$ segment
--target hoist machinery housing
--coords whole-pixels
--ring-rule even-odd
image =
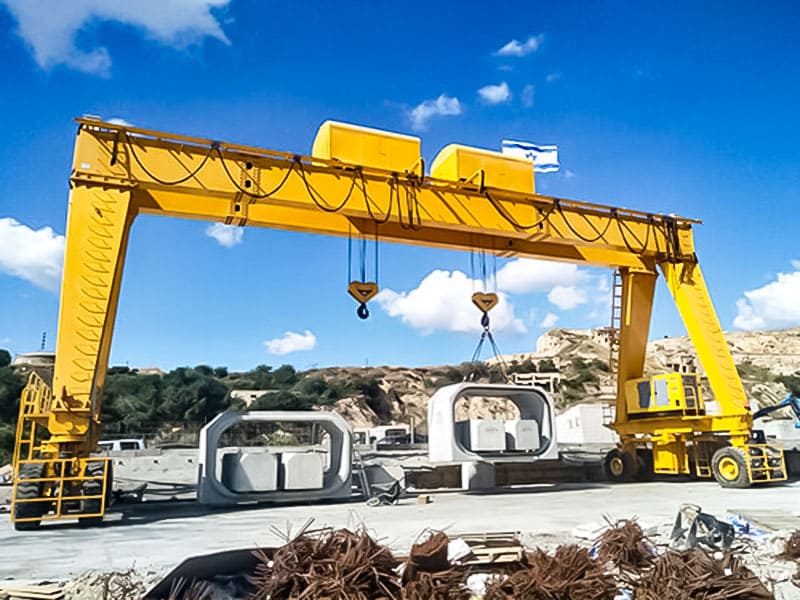
[[[109,461],[94,454],[100,436],[103,390],[130,228],[138,214],[160,215],[340,236],[354,235],[394,242],[494,253],[503,257],[533,257],[616,269],[621,279],[621,312],[615,337],[618,390],[615,429],[620,436],[619,448],[605,458],[608,474],[614,480],[645,478],[656,472],[715,477],[725,486],[785,478],[782,452],[750,440],[752,421],[747,399],[714,310],[695,253],[692,220],[536,194],[531,161],[455,144],[442,149],[426,174],[419,138],[332,122],[321,125],[309,156],[147,130],[81,117],[78,126],[72,171],[53,387],[32,374],[22,395],[16,438],[12,518],[18,530],[34,528],[44,519],[79,518],[84,524],[101,520],[113,484]],[[642,382],[655,282],[661,272],[697,351],[718,408],[714,415],[704,409],[698,386],[670,377]]]

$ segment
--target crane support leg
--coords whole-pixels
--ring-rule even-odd
[[[126,189],[84,187],[79,184],[71,190],[66,235],[70,242],[66,247],[59,319],[59,333],[56,350],[57,361],[53,382],[55,400],[50,417],[49,430],[53,435],[52,444],[69,443],[74,440],[90,445],[83,452],[93,451],[98,432],[87,433],[99,419],[99,391],[102,387],[108,359],[130,226],[135,215],[132,206],[132,192]],[[62,332],[75,332],[64,336]]]
[[[87,525],[102,518],[111,490],[110,459],[91,456],[100,435],[100,393],[108,359],[129,230],[135,215],[130,190],[104,187],[89,188],[78,184],[71,190],[66,235],[70,243],[66,244],[56,354],[60,359],[56,362],[52,392],[40,378],[32,376],[22,398],[15,455],[16,476],[12,502],[16,528],[33,529],[43,520],[74,514]]]
[[[732,416],[736,415],[749,416],[749,404],[730,351],[702,275],[699,265],[695,263],[662,263],[660,266],[671,294],[688,332],[711,388],[723,414]],[[751,424],[746,419],[742,423],[742,433],[746,437]]]
[[[621,424],[627,421],[627,400],[625,394],[625,381],[643,377],[646,351],[657,273],[630,269],[619,269],[622,280],[622,300],[619,339],[619,360],[617,386],[616,424]]]

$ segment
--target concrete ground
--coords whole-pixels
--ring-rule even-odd
[[[767,514],[782,527],[797,528],[800,521],[799,482],[773,487],[756,487],[744,490],[726,490],[711,482],[661,481],[613,486],[605,483],[543,485],[488,495],[453,493],[432,494],[432,504],[417,504],[414,498],[405,498],[396,506],[368,508],[362,503],[260,507],[210,512],[193,502],[152,503],[130,506],[123,513],[114,508],[100,528],[81,529],[74,525],[59,524],[26,533],[15,533],[6,514],[0,517],[0,578],[65,578],[89,569],[120,570],[131,568],[166,571],[187,557],[220,550],[282,544],[278,532],[296,531],[311,517],[315,526],[357,527],[363,523],[376,537],[399,552],[407,552],[416,537],[428,527],[453,532],[520,531],[526,544],[566,540],[574,527],[602,521],[604,513],[618,519],[638,516],[643,525],[665,525],[672,522],[681,503],[697,503],[706,512],[720,516],[729,511]]]

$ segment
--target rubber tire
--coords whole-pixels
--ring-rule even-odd
[[[43,482],[28,482],[24,480],[43,477],[45,465],[38,463],[29,463],[21,465],[19,473],[19,481],[17,487],[17,498],[24,499],[40,497],[43,490]],[[41,518],[49,510],[49,504],[45,502],[34,503],[16,504],[14,518]],[[29,531],[40,528],[41,520],[36,521],[14,522],[14,528],[18,531]]]
[[[95,480],[91,480],[83,483],[82,490],[82,495],[98,495],[102,493],[102,482]],[[101,511],[101,502],[99,499],[81,500],[80,509],[81,513],[96,513]],[[106,488],[105,509],[107,510],[111,503],[113,483],[112,463],[109,462],[106,477]],[[88,461],[86,468],[86,475],[97,476],[102,475],[104,461]],[[98,517],[79,517],[78,522],[81,527],[89,527],[101,525],[104,517],[100,516]]]
[[[607,480],[615,483],[630,482],[637,476],[638,466],[636,457],[629,453],[614,449],[607,453],[603,460],[603,471]],[[622,471],[616,474],[612,468],[612,462],[621,461]]]
[[[655,477],[653,453],[651,449],[645,448],[636,449],[636,453],[638,462],[638,468],[635,477],[636,481],[643,482],[651,482]]]
[[[718,449],[712,456],[712,472],[717,482],[723,487],[741,489],[750,487],[751,483],[749,479],[747,465],[747,458],[745,452],[739,448],[729,446]],[[732,479],[721,472],[720,465],[726,459],[735,461],[738,466],[738,472],[736,477]]]

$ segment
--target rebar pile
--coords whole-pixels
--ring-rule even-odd
[[[734,556],[729,551],[719,561],[710,553],[698,547],[683,551],[668,551],[657,559],[650,570],[643,572],[639,577],[629,578],[627,584],[633,591],[633,600],[663,600],[667,598],[674,600],[724,600],[728,599],[745,600],[766,600],[774,598],[757,577]]]
[[[399,598],[401,589],[400,582],[395,570],[399,563],[387,548],[378,544],[363,529],[355,533],[345,529],[321,529],[304,533],[277,550],[271,558],[263,552],[259,553],[260,562],[252,579],[254,590],[247,600],[286,600],[300,598],[307,600],[366,600]]]
[[[563,545],[558,547],[552,556],[539,549],[527,555],[524,567],[505,578],[492,580],[486,587],[485,600],[612,600],[617,592],[617,586],[613,575],[606,572],[603,563],[592,558],[588,550],[576,545]]]
[[[595,542],[597,549],[597,560],[604,564],[611,563],[621,571],[635,571],[647,568],[651,565],[654,559],[654,552],[652,544],[646,539],[640,525],[633,520],[624,519],[610,524],[609,528],[604,531]]]
[[[403,600],[457,600],[469,598],[469,594],[464,585],[465,574],[462,569],[454,568],[448,560],[448,536],[442,532],[434,532],[424,541],[413,545],[403,573]]]

